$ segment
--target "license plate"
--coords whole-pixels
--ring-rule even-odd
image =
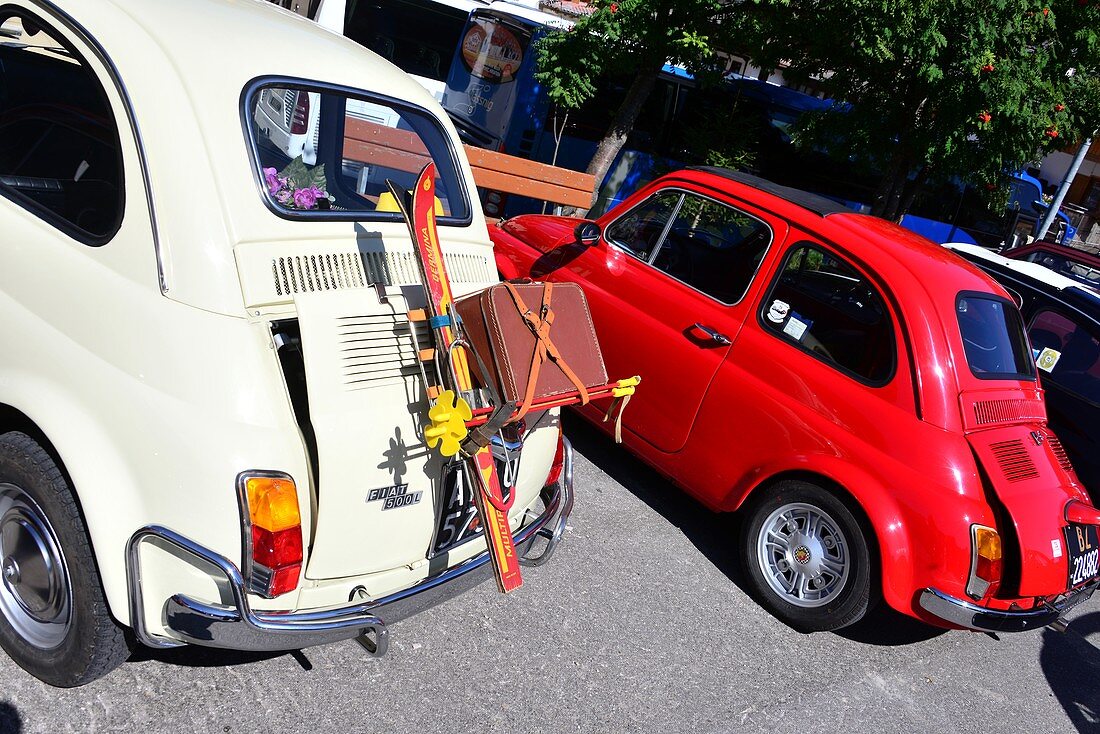
[[[448,465],[443,482],[443,504],[432,555],[447,551],[471,539],[482,535],[483,531],[474,498],[474,488],[465,462],[455,461]],[[495,443],[492,448],[501,485],[506,497],[513,491],[518,475],[520,456],[520,450],[504,452]]]
[[[1098,539],[1097,527],[1093,525],[1071,525],[1065,529],[1069,569],[1069,587],[1073,588],[1097,578],[1100,574],[1100,543]]]

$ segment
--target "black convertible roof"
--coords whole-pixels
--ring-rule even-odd
[[[853,210],[825,197],[789,187],[780,185],[768,180],[742,172],[720,167],[704,166],[700,166],[689,169],[706,172],[752,187],[781,198],[817,214],[821,216],[842,212],[853,213]]]

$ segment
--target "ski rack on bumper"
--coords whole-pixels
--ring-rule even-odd
[[[964,628],[988,632],[1020,632],[1047,626],[1056,623],[1070,610],[1079,604],[1088,600],[1100,585],[1099,580],[1067,593],[1062,599],[1050,604],[1043,604],[1029,610],[1001,610],[985,608],[964,600],[953,597],[933,588],[926,588],[919,597],[920,606],[935,617]]]
[[[388,645],[387,624],[410,617],[476,586],[493,575],[487,550],[415,585],[376,600],[302,612],[253,610],[248,600],[246,584],[237,564],[165,527],[151,524],[135,532],[128,542],[126,556],[131,622],[139,642],[152,648],[172,648],[187,644],[246,651],[278,651],[299,649],[374,634],[375,655],[384,654]],[[159,539],[218,568],[227,581],[234,602],[233,606],[199,601],[179,593],[165,601],[164,616],[174,638],[151,634],[146,628],[139,552],[142,541],[151,538]],[[566,440],[562,478],[547,498],[543,513],[516,533],[516,547],[531,543],[520,553],[523,565],[538,565],[549,559],[561,538],[573,506],[573,451]],[[546,539],[547,545],[537,557],[522,559],[538,537]]]

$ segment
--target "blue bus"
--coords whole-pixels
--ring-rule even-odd
[[[606,80],[597,99],[566,116],[555,112],[543,87],[535,80],[537,40],[555,28],[569,28],[570,21],[538,10],[535,0],[321,0],[313,11],[317,22],[339,31],[388,58],[420,81],[440,100],[466,143],[576,170],[585,170],[627,89],[629,78]],[[874,173],[839,163],[822,152],[801,150],[791,141],[791,128],[803,114],[832,107],[831,101],[731,72],[719,86],[703,90],[684,69],[666,65],[622,152],[599,187],[599,198],[591,214],[596,216],[667,170],[702,162],[698,123],[734,106],[738,111],[737,128],[742,137],[753,139],[755,150],[750,172],[779,183],[821,194],[865,211],[877,184]],[[920,196],[901,224],[936,241],[960,241],[994,247],[1013,242],[1034,231],[1043,214],[1041,182],[1025,173],[1012,174],[1009,206],[1002,212],[991,212],[975,189],[954,183],[931,188]],[[544,202],[484,190],[481,197],[488,216],[503,216],[544,210]],[[1068,238],[1074,233],[1067,217],[1059,211],[1062,230]]]

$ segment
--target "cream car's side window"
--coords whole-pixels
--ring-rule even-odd
[[[0,17],[0,194],[75,239],[89,245],[100,245],[110,240],[120,227],[124,206],[121,153],[118,128],[106,94],[95,73],[78,51],[41,19],[23,11],[9,11]]]

